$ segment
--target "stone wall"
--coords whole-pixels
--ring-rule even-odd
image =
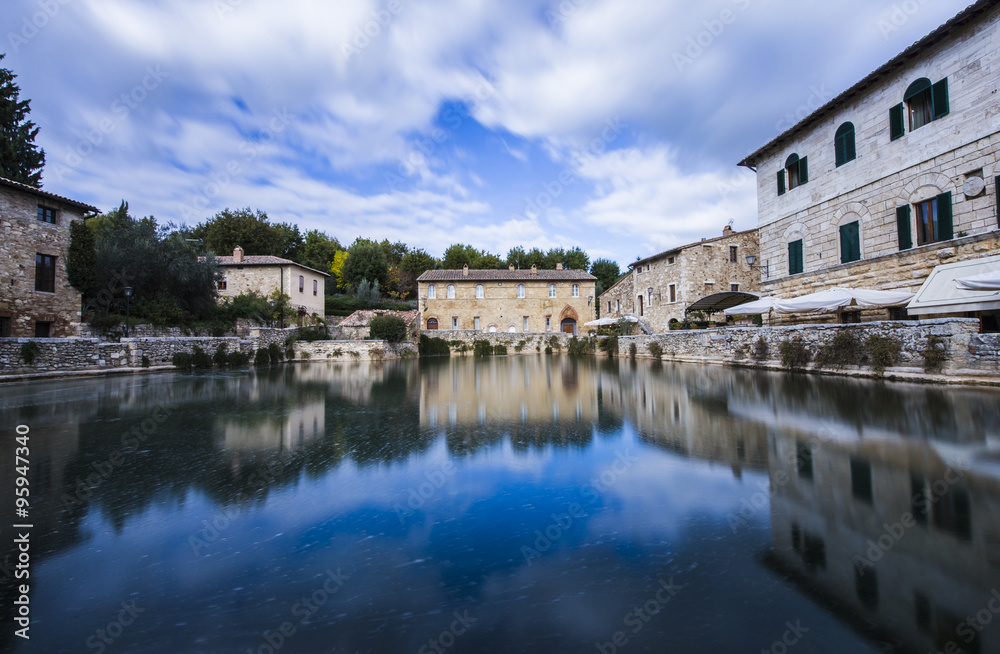
[[[648,336],[624,337],[619,338],[619,356],[629,356],[630,344],[636,344],[638,357],[653,357],[648,347],[654,342],[659,344],[663,353],[662,358],[669,361],[742,365],[780,366],[779,344],[800,337],[813,355],[820,346],[828,342],[841,330],[852,330],[861,341],[874,334],[890,337],[900,341],[902,348],[902,359],[898,367],[886,369],[888,374],[899,373],[925,376],[923,352],[931,335],[939,337],[946,348],[947,358],[942,374],[949,376],[1000,377],[1000,334],[978,334],[979,321],[974,319],[950,318],[907,322],[893,321],[874,322],[852,325],[805,325],[770,327],[746,327],[683,331]],[[761,337],[768,344],[769,358],[759,364],[751,356],[756,343]],[[867,368],[847,367],[851,371],[868,372]]]
[[[544,333],[510,333],[502,332],[488,333],[478,332],[474,330],[423,330],[421,334],[433,338],[440,338],[448,342],[453,355],[464,354],[472,354],[475,340],[484,340],[495,346],[499,344],[505,345],[509,354],[536,354],[543,351],[551,343],[551,339],[555,338],[561,349],[565,350],[568,343],[573,336],[567,333],[558,332]],[[520,352],[516,349],[520,346]]]
[[[383,341],[338,340],[340,341],[331,341],[297,342],[294,347],[296,361],[311,361],[380,360],[398,358],[405,358],[416,356],[417,350],[415,343],[406,341],[394,344]]]
[[[625,314],[632,314],[636,312],[635,303],[634,282],[635,272],[631,270],[614,284],[601,294],[598,300],[600,307],[600,314],[601,318],[612,317],[619,317]]]

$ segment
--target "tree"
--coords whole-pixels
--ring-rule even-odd
[[[505,266],[503,261],[497,255],[483,251],[479,259],[477,267],[479,269],[487,270],[504,268]]]
[[[378,243],[386,258],[388,265],[392,266],[400,264],[404,256],[408,253],[409,249],[405,243],[400,242],[390,243],[387,238]]]
[[[554,270],[557,264],[561,264],[565,262],[566,256],[566,251],[562,248],[553,248],[545,255],[544,262],[544,269]]]
[[[326,288],[331,290],[331,295],[334,290],[343,291],[347,290],[343,275],[343,269],[349,254],[346,250],[339,250],[335,255],[329,269],[335,280],[335,284],[328,284]]]
[[[330,270],[336,254],[342,248],[337,240],[318,230],[313,229],[306,233],[299,263],[317,270],[324,271]]]
[[[370,242],[356,241],[349,251],[347,259],[343,267],[342,272],[345,285],[349,288],[356,289],[362,280],[366,280],[370,282],[378,282],[383,288],[388,280],[388,266],[384,253],[378,245]]]
[[[422,249],[415,249],[408,252],[402,259],[400,263],[400,268],[409,274],[416,278],[425,272],[435,267],[435,259]]]
[[[265,253],[299,262],[304,246],[303,238],[297,225],[286,223],[280,223],[272,226],[273,231],[274,245],[271,252]]]
[[[396,299],[405,300],[408,295],[415,294],[417,289],[416,278],[401,267],[397,265],[390,265],[388,272],[388,283],[387,288],[389,297]]]
[[[75,288],[85,297],[94,297],[100,288],[97,278],[97,256],[95,232],[82,221],[72,221],[70,225],[70,241],[66,271],[69,282]]]
[[[39,128],[27,118],[30,108],[30,100],[19,100],[20,89],[14,81],[16,77],[10,69],[0,68],[0,176],[8,179],[39,188],[41,187],[41,172],[45,162],[45,153],[34,144]],[[5,54],[0,54],[0,61],[4,58]]]
[[[279,234],[269,221],[267,214],[259,210],[254,213],[248,207],[233,211],[227,208],[217,214],[212,218],[194,228],[191,232],[192,237],[203,240],[205,249],[218,255],[231,255],[237,244],[243,249],[245,255],[263,255],[282,256],[287,244],[285,239],[286,235]]]
[[[462,269],[464,265],[468,265],[470,269],[478,269],[481,256],[480,252],[470,245],[460,244],[454,244],[446,249],[442,261],[443,269]]]
[[[566,269],[587,271],[588,269],[590,261],[588,254],[578,247],[574,247],[566,252],[564,262]]]
[[[591,274],[598,278],[598,282],[602,286],[603,290],[609,289],[618,279],[620,275],[620,269],[617,263],[607,259],[598,259],[593,262],[590,271]]]
[[[393,314],[383,314],[373,317],[370,321],[369,326],[370,336],[375,339],[385,340],[391,343],[401,342],[407,338],[408,332],[408,327],[406,322],[401,316]]]

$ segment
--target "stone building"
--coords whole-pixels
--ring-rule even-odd
[[[81,317],[81,295],[68,281],[66,268],[70,239],[70,223],[98,211],[95,207],[0,177],[0,280],[0,337],[76,337]]]
[[[245,256],[241,247],[237,246],[234,250],[233,255],[217,257],[217,261],[223,273],[218,290],[220,298],[231,297],[252,291],[267,296],[277,290],[289,297],[292,306],[310,315],[324,316],[325,310],[325,280],[330,275],[283,258],[272,256]]]
[[[1000,102],[998,98],[1000,7],[995,1],[980,0],[739,163],[757,173],[758,212],[762,265],[761,287],[765,294],[792,297],[837,286],[916,291],[937,264],[977,258],[1000,251],[998,236],[997,188],[1000,184]],[[865,318],[886,318],[885,309],[869,311]],[[840,320],[857,321],[861,315],[846,313]]]
[[[476,270],[428,270],[417,279],[422,329],[472,330],[486,332],[539,333],[560,331],[577,334],[584,324],[595,319],[595,304],[596,278],[585,271],[564,269],[559,263],[556,270],[539,270],[534,266],[529,270]]]
[[[630,272],[600,296],[601,316],[614,318],[629,314],[638,318],[647,330],[657,333],[666,332],[673,321],[684,322],[685,309],[696,301],[713,294],[731,291],[758,293],[758,276],[747,262],[747,255],[758,256],[757,230],[737,232],[726,226],[722,236],[684,245],[629,264]]]

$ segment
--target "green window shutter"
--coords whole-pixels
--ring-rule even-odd
[[[779,196],[785,194],[785,172],[786,171],[782,170],[777,173],[777,187]]]
[[[912,248],[912,241],[910,220],[911,212],[911,208],[908,204],[903,206],[897,207],[896,211],[897,217],[897,227],[899,246],[900,251]]]
[[[803,157],[798,161],[799,169],[799,184],[802,185],[808,182],[808,165],[807,163],[808,157]]]
[[[841,256],[841,263],[847,263],[851,261],[850,256],[850,248],[849,235],[847,225],[844,225],[839,228]]]
[[[803,244],[802,239],[788,243],[789,270],[789,274],[792,275],[803,272]]]
[[[945,78],[932,85],[932,97],[933,117],[935,120],[944,116],[950,112],[948,85],[948,80]]]
[[[937,210],[936,239],[942,241],[954,238],[953,226],[952,203],[952,197],[951,192],[947,192],[936,197]]]
[[[856,159],[856,144],[854,131],[852,131],[844,136],[845,144],[845,152],[846,162],[852,161]]]
[[[901,103],[890,110],[890,132],[891,140],[895,140],[902,137],[905,133],[905,112],[904,105]]]
[[[859,222],[855,222],[840,226],[841,263],[845,263],[860,260],[860,233]]]
[[[836,166],[839,167],[848,161],[846,153],[846,135],[841,135],[836,137],[835,142],[835,154]]]
[[[998,226],[1000,226],[1000,176],[997,176],[995,179],[996,192],[995,201],[997,205],[998,222]]]

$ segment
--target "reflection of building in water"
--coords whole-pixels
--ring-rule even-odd
[[[593,423],[597,417],[597,394],[596,371],[591,361],[567,357],[509,357],[501,361],[454,358],[445,365],[427,367],[421,376],[420,423],[424,427],[482,425],[489,423]]]
[[[1000,602],[993,595],[1000,586],[1000,477],[951,467],[937,451],[934,443],[913,438],[845,439],[823,435],[811,441],[807,431],[788,430],[771,436],[770,478],[775,491],[771,502],[772,552],[767,559],[842,616],[859,625],[875,625],[879,635],[897,643],[903,651],[1000,652],[1000,635],[995,628],[979,631],[975,616],[986,615],[986,621],[1000,620]],[[958,627],[971,616],[974,622]]]
[[[282,452],[289,452],[323,435],[325,431],[326,405],[323,399],[304,405],[292,405],[284,409],[271,410],[265,413],[257,411],[248,412],[238,417],[219,419],[219,428],[223,435],[223,445],[228,450],[247,450],[270,449]]]
[[[729,412],[729,399],[733,391],[734,371],[714,367],[632,366],[626,362],[620,362],[612,367],[605,367],[601,376],[602,409],[630,422],[643,440],[686,456],[729,464],[737,476],[743,468],[762,470],[767,468],[766,429],[759,425],[743,421]]]

